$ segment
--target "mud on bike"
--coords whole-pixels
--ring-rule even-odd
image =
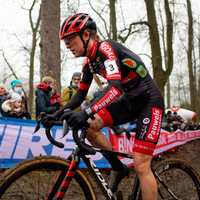
[[[97,151],[104,154],[109,154],[132,159],[132,155],[120,152],[93,147],[85,143],[86,136],[88,127],[83,127],[81,131],[75,130],[72,131],[75,144],[74,148],[71,154],[67,159],[56,156],[41,156],[30,158],[19,163],[6,171],[2,177],[0,177],[0,200],[19,200],[23,199],[42,200],[44,199],[49,200],[55,199],[60,200],[75,200],[79,199],[94,200],[99,199],[95,192],[91,179],[79,165],[81,158],[86,165],[91,175],[107,200],[123,200],[123,195],[121,190],[114,194],[112,193],[99,169],[96,166],[90,155],[94,155]],[[158,187],[158,199],[163,199],[194,200],[200,200],[200,178],[196,171],[187,163],[181,160],[175,159],[167,159],[159,162],[156,166],[152,167],[152,171],[156,179]],[[52,126],[63,126],[63,137],[68,133],[69,129],[65,120],[64,122],[52,120],[50,127],[46,127],[45,130],[46,135],[50,142],[62,149],[64,146],[61,142],[55,141],[51,134],[50,130]],[[142,198],[139,185],[139,180],[136,174],[132,191],[127,200],[141,200]],[[35,132],[40,129],[39,120]],[[41,115],[41,122],[45,115],[45,114]]]

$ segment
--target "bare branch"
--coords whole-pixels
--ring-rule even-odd
[[[11,71],[13,76],[17,79],[18,79],[18,78],[15,72],[10,64],[6,58],[3,50],[1,49],[0,48],[1,53],[2,51],[3,57],[6,63]],[[23,88],[22,89],[24,93],[26,98],[27,98],[26,92],[25,92]]]
[[[125,42],[128,38],[129,36],[137,32],[139,32],[142,30],[138,30],[132,31],[132,26],[139,25],[148,25],[146,26],[151,27],[148,22],[144,21],[140,21],[142,22],[134,22],[129,25],[129,28],[125,28],[120,31],[118,35],[118,39],[119,39],[123,42],[121,43],[125,43]],[[126,34],[127,35],[123,37],[123,36],[120,35],[124,32],[127,31],[129,32]]]
[[[14,35],[20,43],[24,49],[29,53],[27,54],[30,54],[30,50],[26,48],[27,47],[23,45],[23,44],[16,34],[14,32]]]
[[[107,25],[105,20],[100,13],[97,12],[92,5],[90,0],[88,0],[89,4],[94,12],[98,15],[103,22],[104,24],[107,35],[108,37],[110,35],[107,29]]]

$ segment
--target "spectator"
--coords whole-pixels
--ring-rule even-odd
[[[194,124],[194,130],[197,130],[198,128],[198,123],[196,121]]]
[[[61,101],[62,102],[60,98],[60,94],[58,93],[57,92],[56,86],[55,85],[53,89],[52,89],[50,98],[51,100],[51,104],[53,104],[57,102],[59,102],[60,104],[61,105]],[[60,109],[61,107],[60,105]]]
[[[173,114],[172,116],[172,112],[170,111],[171,110],[167,111],[167,124],[168,122],[166,129],[167,130],[170,132],[172,131],[176,131],[181,124],[179,121],[178,122],[176,118]]]
[[[175,121],[173,123],[173,128],[175,132],[177,129],[181,129],[181,125],[184,121],[184,120],[181,116],[176,113],[178,112],[174,112],[173,114],[175,117]]]
[[[164,120],[167,122],[167,125],[165,129],[166,130],[170,132],[174,131],[173,130],[173,123],[172,122],[176,119],[172,117],[172,113],[169,109],[169,111],[167,111],[167,114],[166,119],[168,120]]]
[[[200,121],[198,124],[197,130],[200,130]]]
[[[10,83],[11,85],[11,89],[9,90],[9,94],[6,95],[2,98],[1,103],[2,103],[10,98],[9,97],[8,95],[11,94],[16,93],[20,95],[22,99],[22,104],[24,104],[26,111],[26,113],[30,115],[28,118],[29,119],[31,119],[31,116],[28,111],[28,107],[27,100],[25,96],[23,91],[22,90],[22,85],[21,81],[17,80],[19,79],[15,79]]]
[[[71,98],[71,97],[75,95],[78,89],[79,84],[81,79],[81,72],[74,72],[72,76],[72,79],[69,86],[66,88],[64,90],[62,94],[62,104],[60,105],[64,106]],[[82,103],[82,106],[85,106],[85,103],[90,101],[89,100],[89,99],[86,95],[85,102]],[[79,106],[79,107],[74,110],[78,111],[82,111],[81,106]]]
[[[0,114],[1,112],[1,105],[2,105],[1,101],[4,96],[8,94],[7,90],[4,85],[5,84],[0,84]]]
[[[194,128],[194,124],[192,120],[188,125],[188,130],[196,130]]]
[[[36,118],[41,114],[39,113],[44,112],[48,114],[52,114],[56,111],[59,110],[60,106],[60,102],[58,102],[51,104],[50,96],[50,92],[51,92],[55,85],[55,81],[52,77],[48,76],[47,76],[43,78],[41,83],[36,86],[37,89],[36,89],[35,93],[36,97],[35,101],[36,109]]]
[[[2,105],[2,116],[5,117],[9,117],[25,119],[30,119],[30,114],[26,111],[25,106],[22,102],[22,100],[21,96],[17,93],[13,92],[8,100],[4,101]]]
[[[96,98],[98,98],[101,94],[102,92],[101,91],[97,91],[93,93],[93,97],[90,101],[91,104]]]

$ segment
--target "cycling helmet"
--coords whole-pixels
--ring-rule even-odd
[[[87,47],[91,36],[91,32],[88,41],[85,42],[82,36],[83,31],[87,28],[94,29],[96,30],[96,24],[90,16],[89,14],[83,13],[77,13],[79,14],[75,14],[67,18],[63,23],[61,27],[59,35],[60,37],[60,39],[64,39],[76,33],[78,33],[83,43],[84,50],[85,50],[82,56],[85,56],[86,54]]]
[[[63,23],[60,30],[60,39],[63,39],[70,36],[75,33],[81,33],[87,28],[96,29],[96,24],[90,16],[91,15],[89,15],[85,13],[77,13],[79,14],[75,14],[67,18]]]

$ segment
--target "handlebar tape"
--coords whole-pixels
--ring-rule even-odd
[[[50,131],[50,127],[47,127],[46,130],[46,135],[49,141],[54,145],[60,148],[64,148],[64,144],[60,142],[58,142],[51,136]]]

